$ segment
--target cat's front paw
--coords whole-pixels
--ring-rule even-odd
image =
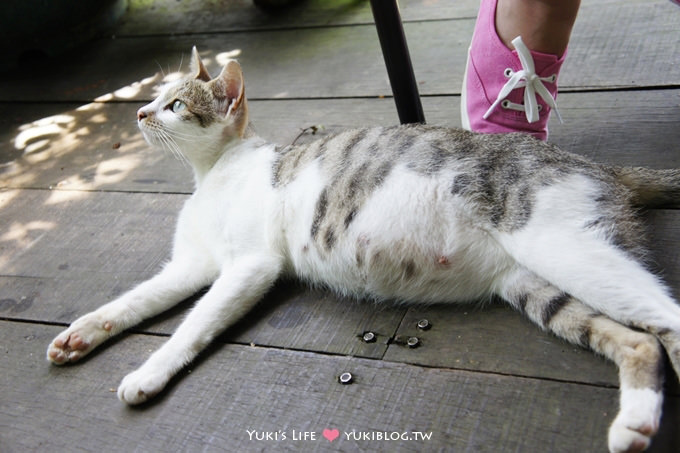
[[[118,388],[117,394],[119,399],[123,402],[129,405],[134,405],[143,403],[163,390],[169,379],[167,375],[156,370],[147,371],[143,365],[143,367],[125,376]]]
[[[109,337],[112,329],[112,324],[107,321],[102,321],[96,314],[92,313],[82,317],[77,320],[67,329],[59,334],[49,345],[47,351],[47,359],[53,363],[59,365],[77,361],[90,352]]]

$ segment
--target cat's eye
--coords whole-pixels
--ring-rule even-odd
[[[175,100],[172,105],[171,109],[174,113],[178,113],[186,109],[187,105],[183,102],[179,100]]]

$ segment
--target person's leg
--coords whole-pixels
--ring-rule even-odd
[[[496,30],[500,39],[509,49],[513,49],[511,42],[516,36],[521,36],[525,44],[532,51],[555,55],[561,57],[566,50],[576,18],[580,4],[580,0],[498,0],[495,18]]]
[[[525,132],[543,140],[547,139],[547,125],[551,109],[555,107],[554,99],[557,94],[557,77],[566,54],[566,50],[581,0],[482,0],[469,54],[463,87],[461,108],[463,127],[477,132],[494,133]]]

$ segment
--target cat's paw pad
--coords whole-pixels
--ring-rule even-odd
[[[169,379],[162,373],[145,371],[143,367],[124,377],[117,391],[118,398],[123,402],[129,405],[141,404],[157,394],[164,388]]]
[[[52,362],[59,365],[69,362],[73,362],[78,360],[89,351],[90,347],[90,343],[86,340],[77,332],[64,331],[59,336],[55,338],[49,346],[47,352],[47,358]]]
[[[59,365],[79,360],[91,351],[109,336],[111,329],[111,322],[102,322],[90,315],[86,315],[76,321],[67,329],[59,334],[49,345],[47,351],[47,359],[53,363]]]

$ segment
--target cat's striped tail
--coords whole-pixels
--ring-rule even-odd
[[[657,207],[680,208],[680,169],[674,169],[658,170],[641,167],[622,167],[615,169],[617,179],[631,190],[634,194],[633,201],[636,205],[648,207]]]

